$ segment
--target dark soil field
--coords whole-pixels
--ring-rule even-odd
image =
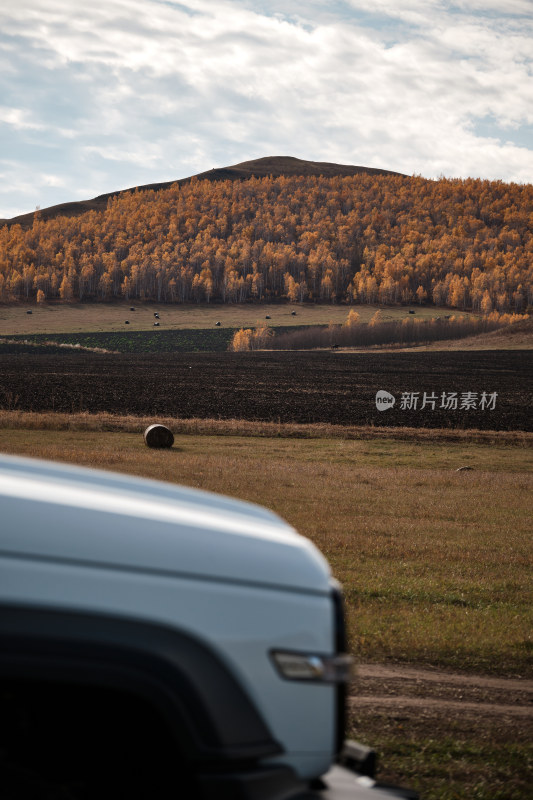
[[[86,352],[57,354],[0,354],[0,407],[30,411],[95,412],[105,411],[117,414],[280,421],[284,422],[453,428],[475,428],[487,430],[533,430],[531,407],[533,396],[533,353],[529,351],[479,351],[475,352],[359,353],[311,352],[203,353],[147,355],[103,354]],[[390,392],[395,398],[394,407],[378,412],[375,401],[378,390]],[[413,393],[409,407],[405,407],[405,393]],[[456,393],[457,409],[452,394]]]

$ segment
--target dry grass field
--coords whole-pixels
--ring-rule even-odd
[[[482,800],[527,800],[530,796],[533,724],[528,687],[533,687],[533,631],[532,599],[533,433],[405,429],[375,431],[324,425],[291,425],[216,420],[166,421],[175,429],[175,446],[166,452],[146,449],[141,432],[152,419],[124,418],[108,415],[31,414],[0,411],[0,450],[127,472],[229,494],[271,507],[321,548],[346,591],[351,649],[362,668],[350,699],[350,734],[378,748],[381,758],[380,778],[419,789],[424,800],[455,800],[466,796]],[[467,464],[473,470],[456,472]]]
[[[0,427],[0,446],[3,452],[24,454],[112,469],[183,483],[239,497],[271,507],[317,544],[331,562],[334,573],[344,585],[349,606],[351,643],[359,660],[396,660],[503,674],[523,674],[531,670],[532,632],[530,569],[533,557],[530,523],[533,513],[533,451],[527,446],[512,444],[513,433],[493,444],[388,438],[360,440],[338,439],[287,439],[282,434],[270,437],[179,434],[171,451],[148,451],[139,432],[35,429],[40,415],[28,415],[32,430],[23,428],[25,415],[13,414],[14,427]],[[522,435],[521,442],[531,444],[531,436]],[[2,425],[9,425],[9,414],[3,414]],[[455,471],[468,464],[472,471]]]
[[[161,325],[164,329],[200,329],[213,327],[217,321],[227,328],[253,327],[267,323],[273,326],[343,324],[351,308],[345,305],[285,304],[166,305],[122,303],[76,304],[51,303],[40,306],[18,304],[0,306],[0,336],[13,334],[26,335],[41,333],[87,333],[101,331],[148,330],[153,328],[154,313],[159,313]],[[416,317],[424,319],[454,312],[450,310],[412,305]],[[408,316],[409,307],[381,308],[383,321],[401,319]],[[357,306],[361,322],[368,322],[378,307],[374,306]],[[130,311],[131,306],[135,306],[135,312]],[[125,320],[129,320],[129,325],[125,326]]]

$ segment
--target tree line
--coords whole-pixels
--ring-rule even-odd
[[[135,191],[110,198],[106,211],[42,220],[37,211],[31,228],[5,224],[0,230],[0,302],[93,301],[133,300],[178,303],[272,301],[383,304],[429,303],[488,314],[493,310],[518,314],[533,304],[533,186],[481,180],[427,180],[422,177],[362,174],[348,177],[295,176],[214,182],[195,180],[158,191]]]
[[[482,317],[451,314],[426,320],[409,318],[391,321],[382,319],[381,311],[377,310],[368,323],[360,323],[358,313],[351,309],[343,325],[313,326],[277,333],[272,327],[260,326],[254,329],[240,329],[234,333],[228,349],[235,352],[266,349],[277,350],[304,350],[322,348],[353,347],[364,347],[391,344],[400,345],[430,343],[430,342],[463,338],[489,332],[528,319],[528,315],[512,314],[500,314],[496,311]]]

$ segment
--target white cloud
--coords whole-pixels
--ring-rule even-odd
[[[264,155],[279,154],[377,166],[434,177],[440,174],[530,181],[533,174],[533,143],[527,148],[508,143],[510,132],[533,122],[533,89],[530,47],[533,25],[529,2],[507,0],[504,13],[496,0],[425,0],[275,1],[268,4],[251,0],[184,0],[180,3],[151,0],[92,0],[90,6],[78,0],[22,0],[0,10],[0,65],[9,63],[10,74],[0,72],[0,87],[5,104],[0,111],[2,150],[10,159],[35,160],[39,172],[66,176],[64,189],[70,193],[101,180],[96,193],[132,185],[179,178],[204,169]],[[491,118],[491,137],[476,135],[476,121]],[[20,203],[28,188],[20,184]],[[19,138],[10,137],[9,130],[18,130]]]
[[[38,177],[39,181],[42,186],[52,187],[56,188],[65,186],[65,180],[63,176],[45,173],[41,173]]]
[[[19,108],[12,108],[0,106],[0,122],[11,126],[16,130],[30,129],[31,130],[41,130],[46,126],[32,121],[30,112],[28,110]]]
[[[504,11],[506,15],[524,15],[531,18],[532,12],[531,4],[530,0],[505,0],[504,8],[501,0],[454,0],[451,5],[461,9],[466,12],[479,12],[486,13],[491,12],[499,16]]]

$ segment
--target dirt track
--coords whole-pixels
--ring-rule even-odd
[[[369,744],[392,737],[414,737],[421,741],[451,738],[491,743],[529,744],[533,739],[533,680],[505,679],[399,666],[360,665],[354,680],[348,702],[348,718],[352,734]]]
[[[455,791],[446,796],[457,798],[475,796],[462,788],[469,784],[485,788],[486,793],[478,796],[500,798],[531,797],[528,761],[533,739],[533,680],[513,679],[463,674],[401,665],[362,664],[358,667],[348,702],[349,735],[375,748],[379,753],[378,776],[383,781],[418,788],[422,796],[431,795],[436,780],[448,780]],[[514,753],[521,753],[513,768],[506,763],[506,758],[512,763]],[[411,754],[404,763],[399,754]]]
[[[497,678],[436,671],[428,669],[378,665],[360,665],[356,671],[356,677],[350,699],[351,709],[359,709],[369,706],[374,709],[403,710],[413,713],[456,715],[487,714],[503,717],[527,717],[533,724],[533,680]]]

